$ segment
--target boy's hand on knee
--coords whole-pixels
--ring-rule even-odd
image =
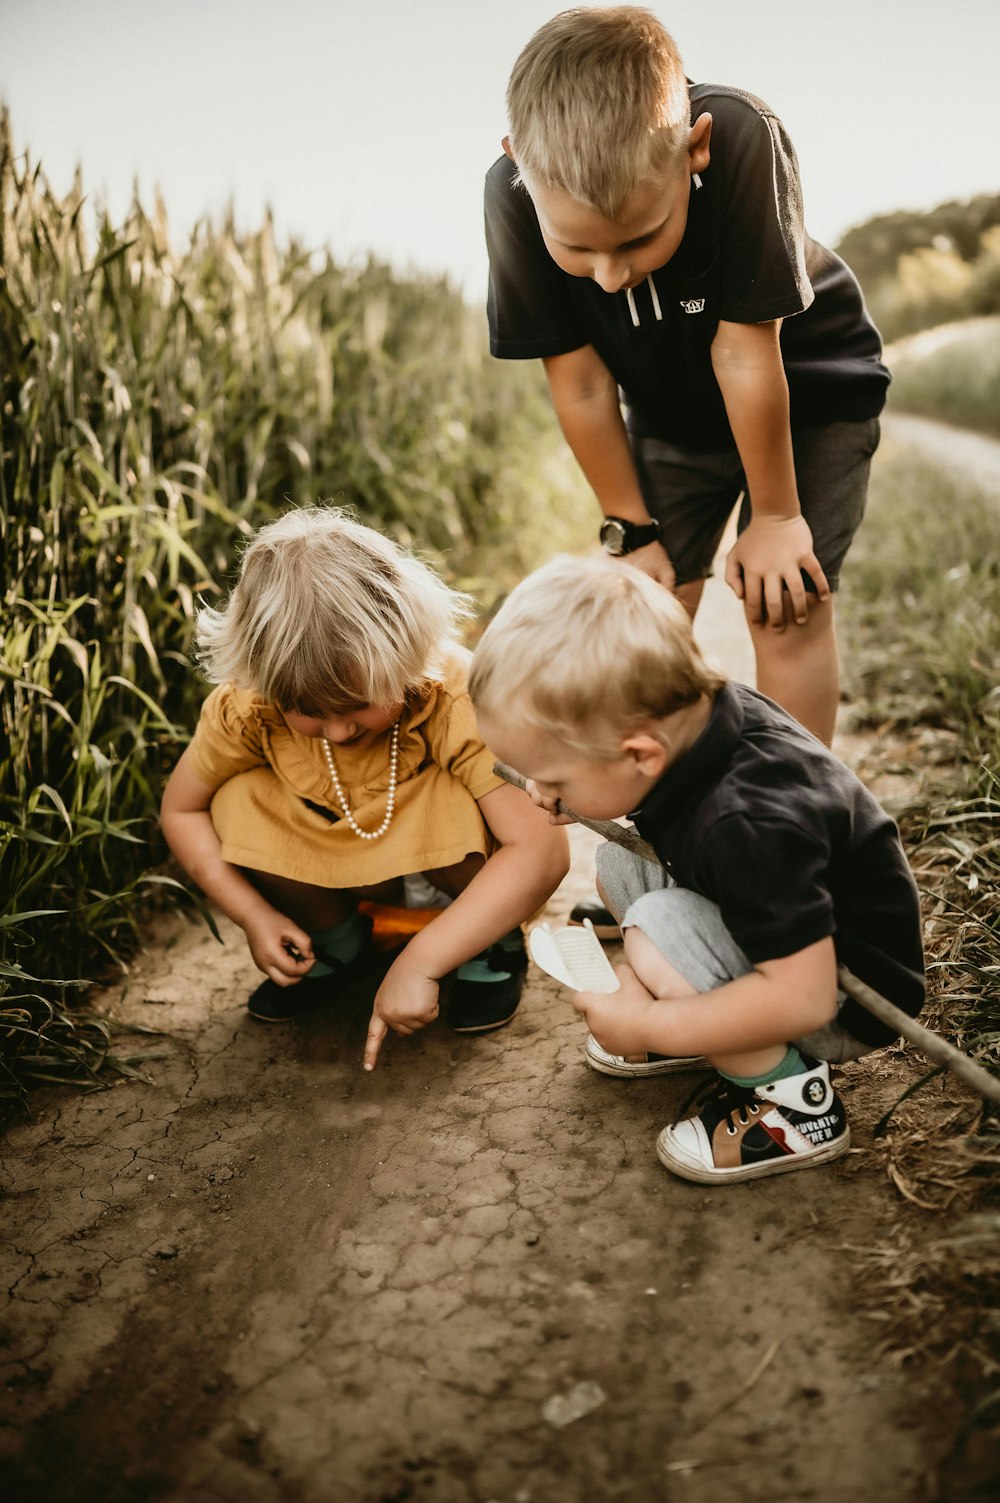
[[[382,1044],[389,1029],[402,1036],[408,1036],[433,1021],[439,1013],[439,981],[405,963],[405,951],[388,972],[376,996],[363,1057],[364,1070],[372,1071],[375,1067]]]
[[[257,912],[243,924],[251,955],[256,966],[278,986],[292,985],[306,976],[315,963],[310,936],[296,924],[272,908]]]
[[[622,562],[639,569],[651,577],[672,593],[676,585],[676,572],[669,556],[662,543],[654,541],[623,556]]]
[[[657,1000],[642,983],[628,964],[622,964],[615,967],[621,989],[613,993],[575,993],[572,1000],[575,1008],[586,1020],[591,1033],[600,1045],[611,1054],[622,1055],[644,1053],[650,1048],[649,1031],[652,1007]]]
[[[795,624],[804,625],[808,618],[808,594],[802,579],[803,570],[816,586],[818,600],[825,601],[831,595],[827,578],[814,551],[811,530],[802,515],[782,516],[754,516],[726,558],[726,580],[737,596],[745,601],[748,618],[754,625],[766,621],[775,631],[783,631],[786,625],[785,590]]]

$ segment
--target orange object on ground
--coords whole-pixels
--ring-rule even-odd
[[[395,943],[400,939],[412,937],[443,912],[443,908],[406,908],[372,902],[360,902],[357,910],[371,917],[374,925],[373,941],[377,947],[383,948]]]

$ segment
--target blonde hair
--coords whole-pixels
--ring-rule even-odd
[[[196,622],[197,657],[210,682],[232,681],[286,710],[304,714],[331,712],[363,704],[379,707],[399,702],[434,676],[440,648],[455,636],[458,623],[472,614],[469,598],[449,589],[430,568],[385,536],[365,526],[344,509],[320,506],[293,510],[259,530],[242,555],[239,579],[224,608],[202,608]]]
[[[507,90],[510,148],[520,176],[560,190],[610,219],[617,218],[626,199],[640,182],[682,162],[691,130],[688,88],[681,59],[671,36],[652,13],[637,6],[566,10],[537,30],[516,61]]]
[[[608,559],[559,557],[526,578],[510,595],[486,631],[474,655],[469,689],[477,711],[502,723],[514,722],[560,741],[581,754],[604,760],[620,754],[622,740],[641,726],[660,737],[659,722],[705,695],[714,696],[727,680],[705,664],[694,638],[689,617],[679,601],[637,568]]]

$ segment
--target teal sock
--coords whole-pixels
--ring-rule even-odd
[[[719,1073],[726,1079],[741,1087],[752,1088],[769,1084],[805,1071],[805,1064],[799,1051],[793,1046],[789,1046],[784,1059],[770,1071],[755,1077],[739,1077],[720,1071]]]
[[[513,972],[493,969],[486,963],[485,951],[461,965],[456,972],[457,979],[466,981],[491,983],[509,979]],[[520,929],[518,928],[505,935],[498,943],[502,948],[516,951],[523,941]]]
[[[353,910],[348,917],[339,924],[329,929],[311,934],[314,947],[324,951],[343,963],[353,960],[363,948],[369,933],[368,925],[357,910]],[[317,960],[307,975],[313,979],[333,974],[334,968]]]

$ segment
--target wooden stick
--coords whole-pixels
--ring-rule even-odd
[[[613,821],[589,819],[577,814],[560,801],[557,801],[557,812],[630,851],[641,858],[658,866],[662,864],[653,847],[643,840],[634,829],[625,827]],[[522,791],[526,789],[526,780],[518,773],[503,763],[496,761],[493,768],[495,774]]]
[[[838,981],[844,992],[932,1059],[949,1069],[989,1100],[1000,1104],[1000,1081],[983,1067],[942,1038],[929,1030],[840,965],[837,971]],[[612,821],[588,819],[578,815],[560,801],[556,804],[558,812],[647,861],[660,865],[659,858],[651,846],[634,831]],[[495,762],[494,773],[521,790],[526,788],[525,778],[502,763]]]
[[[982,1066],[908,1015],[850,972],[845,966],[839,965],[837,977],[843,990],[862,1006],[895,1030],[932,1059],[945,1066],[988,1099],[1000,1104],[1000,1081]]]

